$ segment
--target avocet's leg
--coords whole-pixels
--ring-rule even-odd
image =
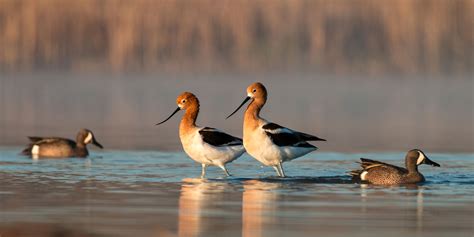
[[[281,177],[280,171],[277,165],[273,166],[272,166],[275,170],[276,171],[278,176]]]
[[[231,176],[225,166],[226,165],[220,165],[219,167],[223,170],[226,175],[227,176]]]
[[[277,168],[279,172],[280,177],[284,177],[282,178],[286,177],[282,166],[282,165],[281,161],[277,166]]]
[[[202,164],[202,167],[201,178],[204,178],[205,177],[207,164]]]

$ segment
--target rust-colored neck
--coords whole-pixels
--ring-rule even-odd
[[[180,131],[182,131],[184,132],[188,130],[189,129],[196,127],[196,121],[199,111],[199,104],[195,105],[194,105],[187,108],[185,113],[180,123]]]
[[[247,108],[245,112],[244,119],[244,126],[248,128],[252,128],[252,129],[258,126],[258,121],[260,118],[260,112],[264,105],[266,101],[266,98],[254,98]]]

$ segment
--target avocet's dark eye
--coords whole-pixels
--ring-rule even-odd
[[[183,98],[182,103],[185,103],[187,101],[184,99]]]
[[[254,88],[252,92],[254,93],[258,90],[255,89]]]

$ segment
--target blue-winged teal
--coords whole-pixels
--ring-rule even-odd
[[[354,170],[350,172],[354,180],[368,182],[368,183],[384,185],[407,184],[412,184],[425,181],[424,177],[418,170],[418,165],[425,164],[440,167],[439,164],[431,160],[419,149],[412,149],[407,154],[405,160],[406,169],[401,167],[396,166],[378,161],[362,158],[360,162],[362,169],[358,170]]]
[[[86,145],[91,143],[103,149],[103,146],[99,143],[96,140],[93,133],[87,129],[81,129],[78,133],[76,137],[76,143],[72,140],[64,138],[54,137],[29,137],[31,144],[29,144],[27,148],[22,151],[22,154],[29,156],[35,159],[40,158],[54,158],[77,157],[88,157],[88,151]]]
[[[228,163],[236,159],[243,154],[245,150],[242,144],[242,139],[232,136],[214,128],[206,127],[200,127],[196,126],[196,121],[199,111],[199,100],[195,95],[189,92],[184,92],[177,97],[176,102],[178,107],[167,119],[155,125],[158,125],[164,123],[180,110],[185,110],[185,114],[182,118],[179,128],[179,135],[184,151],[188,154],[190,158],[202,165],[202,170],[201,177],[205,177],[206,167],[209,165],[219,166],[229,177],[229,174],[225,166]]]

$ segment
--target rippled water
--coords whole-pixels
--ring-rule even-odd
[[[274,169],[261,166],[246,154],[228,167],[233,176],[227,179],[219,168],[212,167],[208,169],[206,181],[199,179],[200,167],[180,152],[138,151],[92,151],[92,157],[85,159],[33,160],[17,155],[21,148],[3,147],[0,151],[0,236],[7,236],[316,236],[474,236],[474,154],[426,154],[433,160],[441,164],[440,168],[425,166],[420,168],[428,181],[421,185],[385,187],[355,184],[345,175],[345,171],[358,167],[354,162],[360,157],[372,158],[402,165],[404,153],[358,154],[327,153],[315,152],[285,165],[286,174],[291,177],[283,179],[275,177]]]

